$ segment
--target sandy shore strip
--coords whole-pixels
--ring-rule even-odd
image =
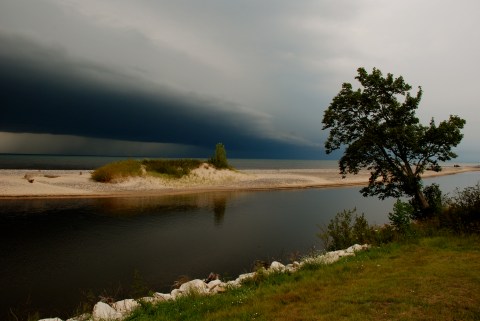
[[[366,170],[356,175],[350,175],[343,180],[338,173],[338,169],[292,169],[270,170],[245,170],[239,171],[217,170],[204,163],[200,168],[194,170],[187,176],[180,179],[167,179],[149,176],[145,177],[132,178],[114,183],[99,183],[91,180],[91,171],[57,170],[0,170],[0,198],[51,198],[135,196],[152,195],[185,194],[212,191],[235,191],[312,188],[320,188],[367,185],[369,174]],[[444,167],[441,172],[427,171],[423,177],[441,176],[474,171],[480,171],[480,167],[453,167]]]

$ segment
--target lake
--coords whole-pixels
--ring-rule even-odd
[[[239,274],[251,271],[256,260],[277,260],[287,263],[290,258],[324,248],[317,235],[320,226],[326,225],[337,212],[356,207],[358,213],[363,213],[371,224],[383,224],[388,221],[387,214],[391,211],[394,200],[381,201],[375,198],[363,198],[358,191],[359,187],[345,188],[288,190],[252,192],[201,193],[190,195],[152,197],[73,199],[0,200],[0,277],[1,291],[0,318],[8,314],[11,307],[15,311],[39,311],[42,317],[70,317],[81,301],[86,301],[92,296],[98,300],[98,295],[110,295],[122,300],[131,293],[130,286],[136,282],[133,275],[138,275],[147,287],[155,291],[169,292],[173,282],[183,275],[193,278],[206,278],[210,272],[218,273],[224,278],[234,278]],[[480,171],[425,180],[427,184],[438,182],[444,192],[451,192],[457,187],[474,186],[480,179]]]

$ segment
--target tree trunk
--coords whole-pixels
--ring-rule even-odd
[[[417,201],[417,204],[419,204],[421,210],[424,214],[428,214],[430,209],[430,206],[425,196],[421,190],[418,190],[416,193],[415,197]]]

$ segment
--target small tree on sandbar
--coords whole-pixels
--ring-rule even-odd
[[[214,156],[208,161],[217,168],[221,169],[226,168],[230,168],[230,167],[227,160],[227,156],[226,152],[225,147],[222,143],[218,143],[217,142]]]

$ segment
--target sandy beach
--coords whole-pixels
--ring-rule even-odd
[[[183,194],[210,191],[230,191],[284,189],[320,188],[367,185],[369,173],[365,171],[355,175],[350,175],[343,180],[337,169],[292,169],[270,170],[245,170],[239,171],[217,170],[205,164],[181,179],[167,179],[147,176],[128,179],[113,183],[99,183],[91,180],[91,171],[55,170],[0,170],[0,198],[32,198],[47,197],[52,198],[75,197],[102,197],[152,195]],[[480,171],[479,167],[452,167],[443,167],[441,172],[427,171],[423,177],[441,176],[473,171]]]

